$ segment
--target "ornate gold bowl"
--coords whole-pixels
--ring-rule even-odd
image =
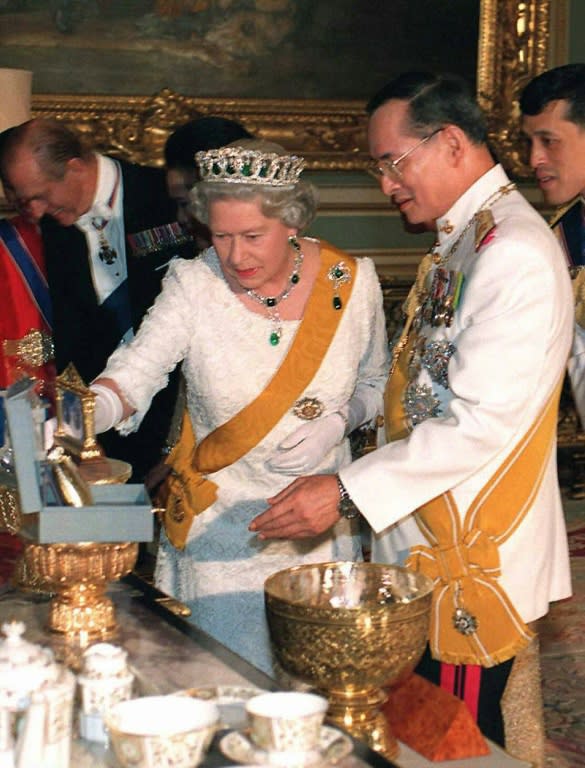
[[[397,756],[398,745],[380,708],[388,697],[383,687],[395,683],[413,670],[423,652],[428,639],[429,618],[433,584],[427,577],[401,567],[370,563],[333,562],[293,567],[274,574],[265,581],[266,612],[274,651],[278,661],[286,672],[310,685],[329,698],[328,719],[389,758]]]
[[[116,628],[116,623],[113,603],[106,593],[108,583],[120,579],[132,570],[138,556],[138,542],[112,543],[80,542],[82,543],[27,544],[23,553],[23,565],[26,573],[46,590],[55,593],[49,607],[48,625],[50,630],[72,639],[77,638],[80,645],[96,639],[105,639],[113,634]]]

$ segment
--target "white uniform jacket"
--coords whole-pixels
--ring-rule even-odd
[[[438,495],[450,490],[463,520],[470,503],[533,424],[564,372],[573,334],[573,298],[563,254],[555,238],[541,217],[516,190],[498,196],[498,189],[510,182],[501,167],[496,165],[471,187],[438,222],[438,253],[451,256],[443,268],[463,273],[461,298],[450,326],[424,324],[420,332],[426,340],[417,365],[410,365],[407,405],[412,430],[407,437],[385,445],[340,471],[341,480],[374,531],[373,559],[392,561],[412,545],[427,543],[410,513]],[[556,445],[552,447],[541,486],[520,526],[500,548],[500,584],[526,623],[546,614],[549,601],[569,597],[571,590],[566,533],[557,478]],[[477,248],[474,226],[467,226],[477,210],[489,206],[495,220],[495,227]]]

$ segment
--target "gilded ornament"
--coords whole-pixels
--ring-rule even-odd
[[[405,414],[411,428],[428,419],[439,416],[441,413],[440,401],[434,394],[432,388],[427,385],[421,385],[412,383],[407,386],[403,396],[403,403]]]
[[[437,383],[446,389],[448,388],[448,377],[447,372],[450,359],[457,349],[452,343],[446,340],[440,340],[428,343],[425,347],[422,354],[421,361],[423,366],[428,372],[433,382]]]
[[[82,476],[77,466],[61,446],[55,446],[47,453],[47,459],[60,495],[65,504],[76,507],[90,506],[94,504],[92,493],[89,485]]]
[[[476,251],[478,251],[481,245],[489,233],[495,228],[496,224],[492,211],[489,209],[484,209],[477,212],[475,216],[475,237],[474,242]]]
[[[324,411],[324,406],[322,402],[316,398],[310,397],[305,397],[295,402],[292,410],[293,410],[294,415],[303,420],[313,420],[321,416]]]
[[[476,633],[478,628],[478,622],[475,616],[463,608],[457,608],[454,613],[452,619],[454,628],[461,634],[466,636],[471,635]]]
[[[21,515],[16,491],[3,485],[0,488],[0,527],[3,528],[11,534],[16,534],[20,530],[21,524]]]
[[[21,362],[32,367],[38,367],[45,364],[54,358],[54,347],[52,338],[48,333],[35,329],[28,332],[22,339],[14,340],[4,340],[3,345],[4,355],[17,357]]]

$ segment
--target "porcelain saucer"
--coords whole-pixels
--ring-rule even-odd
[[[235,686],[221,686],[195,687],[179,691],[176,695],[188,696],[213,701],[219,709],[220,715],[220,729],[244,729],[247,725],[247,716],[245,708],[246,703],[249,699],[267,691],[258,688]]]
[[[323,726],[321,730],[319,749],[308,752],[268,752],[261,749],[252,742],[245,731],[235,730],[224,736],[219,743],[219,749],[226,757],[238,763],[249,765],[271,765],[280,768],[308,768],[314,765],[326,763],[334,763],[350,754],[354,748],[351,739],[343,733],[335,728]]]

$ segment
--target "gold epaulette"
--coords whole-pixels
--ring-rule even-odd
[[[549,225],[552,229],[557,225],[564,215],[575,205],[580,203],[585,205],[585,200],[581,194],[579,194],[568,202],[556,209],[552,215],[549,221]]]

